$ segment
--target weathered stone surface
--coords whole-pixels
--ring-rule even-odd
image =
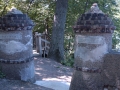
[[[72,79],[70,87],[70,90],[104,90],[104,88],[107,88],[109,90],[116,90],[116,88],[119,90],[120,88],[120,69],[119,64],[120,64],[119,60],[120,56],[120,53],[112,51],[112,34],[115,28],[113,23],[111,19],[98,8],[97,4],[93,4],[93,5],[90,10],[81,16],[78,20],[74,28],[75,32],[75,51],[74,55],[75,59],[75,66],[74,64],[75,70]]]
[[[102,89],[106,87],[107,88],[109,89],[107,90],[117,90],[117,89],[119,90],[120,88],[120,62],[119,63],[120,57],[120,52],[114,52],[112,51],[104,55],[104,57],[102,59],[104,63],[102,63],[101,72],[99,73],[88,72],[82,71],[81,73],[81,70],[75,70],[73,75],[71,83],[70,90],[104,90]],[[86,78],[86,80],[85,80],[84,78]],[[93,66],[95,66],[94,64]],[[84,82],[86,81],[86,83]],[[80,62],[79,63],[80,65]],[[90,83],[92,84],[89,84]],[[90,85],[87,85],[88,84]]]
[[[111,33],[110,35],[109,33],[106,37],[104,34],[84,34],[78,35],[78,33],[75,37],[75,67],[79,67],[83,69],[81,70],[75,70],[72,80],[70,88],[70,90],[102,90],[102,89],[104,85],[102,80],[102,76],[101,73],[103,69],[102,70],[103,66],[103,62],[104,62],[102,58],[104,57],[104,55],[108,53],[109,46],[110,48],[111,46],[107,43],[109,43],[109,39],[111,43],[111,39],[112,38],[108,39],[107,36],[110,37],[111,37]]]
[[[35,80],[34,74],[35,76],[34,67],[34,61],[33,60],[31,61],[26,63],[18,64],[10,64],[0,63],[1,68],[2,66],[2,71],[6,76],[6,78],[11,79],[21,80],[25,81],[32,82],[32,83],[36,81]]]
[[[112,21],[112,20],[108,15],[103,13],[99,8],[97,5],[97,3],[94,7],[94,4],[89,11],[81,15],[78,19],[76,23],[73,28],[74,28],[74,32],[77,33],[113,33],[113,31],[114,31],[116,27],[115,27],[113,22]]]
[[[89,44],[89,50],[91,46],[91,50],[92,49],[96,47],[101,45],[102,44],[103,44],[103,38],[105,40],[104,43],[105,42],[107,46],[106,50],[107,48],[108,52],[111,51],[112,47],[112,34],[110,33],[105,33],[99,34],[101,33],[97,34],[99,33],[88,33],[84,34],[76,34],[75,37],[75,49],[79,47],[78,46],[84,47],[88,47]],[[82,43],[83,42],[85,43]]]
[[[54,90],[49,88],[48,88],[37,85],[27,82],[25,82],[18,80],[11,80],[7,79],[9,80],[5,79],[0,79],[0,90]]]
[[[32,34],[31,30],[23,30],[25,31],[21,30],[23,31],[13,31],[13,35],[15,33],[21,34],[20,35],[22,38],[21,39],[11,38],[8,37],[4,39],[5,38],[1,38],[0,41],[0,47],[1,45],[0,51],[1,55],[0,53],[0,63],[1,61],[0,65],[2,69],[2,72],[5,73],[8,78],[18,79],[26,81],[31,81],[31,82],[35,81],[34,74],[35,73],[34,70],[34,66],[32,50]],[[11,32],[6,32],[6,33],[11,35]],[[1,33],[3,33],[2,31]],[[10,39],[7,39],[8,38]]]
[[[34,73],[35,75],[34,68],[33,54],[32,52],[33,48],[32,41],[32,29],[34,24],[33,23],[30,19],[26,14],[22,14],[19,10],[12,10],[12,12],[8,12],[10,13],[0,18],[0,64],[2,72],[8,77],[6,78],[22,80],[24,81],[35,82],[35,80]]]
[[[71,83],[70,88],[70,90],[103,90],[103,82],[101,78],[101,74],[99,73],[90,73],[78,71],[74,71],[74,72]]]
[[[104,60],[103,67],[103,77],[102,75],[104,82],[104,84],[109,86],[113,88],[116,87],[119,89],[120,89],[120,82],[119,84],[120,80],[120,60],[119,62],[120,58],[120,52],[111,52],[107,54],[106,54],[103,59]]]
[[[23,57],[23,59],[27,58],[32,57],[32,32],[27,30],[23,31],[14,31],[12,32],[13,34],[18,33],[19,36],[17,37],[21,36],[19,37],[23,37],[20,39],[16,39],[15,37],[15,39],[7,37],[8,38],[10,39],[5,39],[7,38],[3,39],[0,39],[0,48],[1,46],[0,51],[1,55],[0,53],[0,59],[11,60],[16,60],[17,58],[17,60],[21,59],[21,61]],[[10,32],[5,32],[10,35],[12,33]],[[2,31],[1,33],[3,33]]]
[[[19,30],[23,30],[25,29],[23,28],[28,28],[24,30],[33,30],[32,29],[34,25],[33,21],[26,15],[28,14],[18,13],[14,14],[16,13],[14,13],[10,13],[12,14],[8,14],[0,18],[0,31],[12,31]]]

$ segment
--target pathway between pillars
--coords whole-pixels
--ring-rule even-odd
[[[69,88],[73,72],[73,68],[67,67],[64,66],[59,63],[58,63],[53,60],[51,60],[47,58],[43,58],[39,57],[39,54],[34,50],[33,49],[33,53],[35,57],[34,56],[35,63],[36,79],[37,80],[35,84],[38,85],[48,88],[50,88],[50,90],[52,89],[53,90],[69,90]],[[106,88],[104,88],[104,90],[109,90]],[[114,89],[117,90],[119,89]]]
[[[53,89],[54,90],[69,90],[69,87],[72,76],[73,70],[73,68],[67,67],[64,66],[59,63],[58,63],[53,60],[47,58],[43,58],[39,57],[39,55],[37,54],[35,50],[34,49],[33,53],[35,57],[34,58],[35,64],[36,82],[35,84],[49,88]]]
[[[73,69],[68,67],[66,67],[54,61],[47,58],[43,58],[39,57],[37,53],[35,55],[35,50],[34,52],[35,58],[34,56],[35,66],[35,72],[36,76],[35,74],[36,80],[37,80],[35,84],[30,83],[21,81],[19,80],[14,80],[4,79],[0,79],[0,90],[68,90],[72,75]]]
[[[37,56],[35,57],[34,58],[35,62],[36,80],[37,80],[35,84],[33,84],[25,82],[18,80],[1,79],[0,80],[0,90],[68,90],[72,74],[73,70],[72,68],[69,68],[62,65],[52,60],[46,58],[42,58]],[[109,89],[105,89],[103,90],[107,90]]]

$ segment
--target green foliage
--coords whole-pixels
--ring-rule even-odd
[[[64,44],[65,50],[65,61],[61,63],[68,65],[68,66],[72,66],[74,61],[73,53],[74,53],[73,49],[74,37],[73,27],[78,17],[90,8],[91,5],[96,2],[99,6],[101,10],[109,15],[113,20],[116,26],[117,27],[115,32],[113,36],[113,46],[115,49],[117,45],[117,49],[118,47],[120,42],[119,37],[120,39],[120,16],[119,14],[120,0],[68,0],[69,5],[68,7],[67,18],[66,23]],[[53,18],[55,6],[55,0],[34,0],[34,2],[30,3],[31,0],[0,0],[0,14],[1,16],[7,13],[8,10],[13,6],[14,6],[20,10],[24,13],[27,13],[30,17],[35,23],[34,31],[43,32],[47,27],[45,26],[48,26],[48,30],[51,34],[53,22]]]
[[[65,60],[61,63],[64,65],[73,67],[74,61],[74,48],[73,50],[74,42],[74,38],[73,40],[74,37],[70,35],[66,35],[65,38],[65,44],[64,42],[65,48]]]
[[[46,27],[46,24],[48,24],[49,33],[50,31],[51,33],[52,28],[53,16],[54,12],[54,8],[55,4],[54,6],[55,1],[53,0],[54,1],[50,0],[51,1],[47,0],[33,0],[35,1],[31,3],[30,1],[32,0],[0,0],[0,14],[1,16],[6,14],[11,7],[13,6],[20,10],[24,13],[27,13],[28,15],[35,23],[34,31],[41,32],[45,31]]]
[[[6,76],[4,73],[3,74],[1,70],[0,73],[0,78],[5,78]]]
[[[2,71],[1,67],[0,66],[0,78],[5,78],[6,76]]]
[[[94,3],[98,3],[99,7],[103,12],[108,14],[113,20],[117,28],[113,36],[113,47],[115,46],[116,48],[116,45],[118,49],[118,47],[120,42],[119,37],[120,39],[120,24],[119,26],[120,22],[120,17],[116,17],[116,16],[119,12],[119,8],[117,8],[119,3],[115,0],[69,0],[69,6],[68,11],[66,24],[65,35],[65,49],[67,49],[67,52],[65,52],[65,59],[64,64],[70,66],[68,65],[73,65],[74,59],[72,56],[74,55],[72,55],[73,53],[73,45],[74,41],[73,43],[74,35],[73,28],[72,28],[77,20],[78,17],[86,11],[90,9],[91,5]],[[69,45],[69,41],[71,41],[70,43],[70,47]],[[67,37],[72,37],[70,38]]]
[[[63,65],[73,67],[74,63],[74,53],[68,52],[71,50],[65,52],[65,60],[60,63],[63,64]]]
[[[117,31],[115,31],[113,35],[113,36],[112,40],[113,44],[112,48],[118,50],[120,50],[120,33]]]

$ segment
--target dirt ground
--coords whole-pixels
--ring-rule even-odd
[[[56,79],[61,81],[65,81],[70,83],[72,74],[73,73],[73,69],[69,67],[66,67],[62,65],[61,64],[56,62],[53,60],[46,58],[42,58],[38,56],[36,56],[34,57],[35,65],[35,75],[36,81],[47,80],[53,80],[51,79],[55,80],[53,79],[57,80]],[[18,80],[12,80],[4,79],[0,79],[0,90],[53,90],[51,89],[40,86],[30,83]]]

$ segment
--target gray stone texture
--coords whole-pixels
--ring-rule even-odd
[[[4,59],[5,60],[19,60],[19,61],[24,59],[27,58],[32,57],[32,31],[30,30],[24,30],[20,31],[12,31],[12,35],[13,34],[18,33],[18,35],[19,35],[23,38],[19,39],[16,39],[12,38],[14,39],[9,39],[9,36],[8,39],[4,39],[4,38],[0,40],[0,45],[1,43],[0,48],[1,46],[0,51],[1,54],[0,55],[0,60]],[[4,32],[6,33],[12,36],[11,33],[11,32]],[[3,31],[0,32],[1,34]]]
[[[76,46],[77,43],[76,42],[76,38],[78,35],[82,35],[87,37],[88,36],[100,36],[106,39],[105,40],[105,41],[108,47],[108,49],[109,53],[112,49],[112,33],[82,33],[80,34],[76,33],[75,37],[74,41],[75,40],[74,42],[75,44],[74,48],[75,47],[76,49],[77,44]],[[81,39],[80,37],[79,39]],[[94,47],[93,45],[92,47]],[[82,42],[82,44],[83,44],[83,43]]]
[[[73,75],[70,87],[70,90],[105,90],[102,88],[106,88],[105,87],[109,89],[107,90],[116,90],[116,87],[119,90],[120,88],[120,61],[119,63],[120,57],[120,53],[118,52],[110,51],[112,52],[110,52],[106,54],[105,55],[103,58],[102,68],[100,69],[102,69],[101,73],[91,73],[79,71],[75,70]]]
[[[97,73],[98,74],[94,73],[90,73],[78,71],[75,71],[73,75],[72,80],[70,87],[70,90],[103,90],[103,82],[101,78],[101,74]]]
[[[31,61],[26,63],[18,64],[12,64],[0,63],[0,68],[1,66],[2,71],[6,76],[6,78],[10,79],[21,80],[31,82],[33,82],[31,83],[35,82],[35,76],[34,78],[35,73],[34,68],[34,61],[33,60]]]
[[[119,62],[120,58],[120,53],[118,52],[113,52],[113,51],[109,53],[104,56],[103,61],[104,59],[103,68],[103,76],[102,77],[104,81],[104,85],[108,85],[109,87],[113,88],[117,87],[118,89],[119,90],[120,88],[120,60]]]
[[[13,79],[21,80],[30,82],[34,83],[35,81],[35,76],[34,65],[33,54],[32,49],[33,51],[33,42],[32,33],[32,29],[34,25],[32,21],[30,19],[26,14],[8,14],[10,15],[6,15],[1,18],[0,19],[0,67],[2,71],[6,76],[6,78]],[[17,10],[16,11],[17,13]]]
[[[104,85],[102,77],[101,72],[99,72],[99,70],[102,70],[103,66],[103,62],[104,62],[102,58],[107,52],[108,54],[108,50],[111,44],[106,44],[110,42],[109,41],[108,37],[112,36],[110,35],[112,34],[107,34],[107,36],[105,36],[105,34],[80,34],[80,35],[76,35],[75,42],[75,64],[74,66],[80,67],[83,69],[81,70],[75,70],[74,74],[73,75],[70,87],[70,90],[102,90]],[[85,38],[83,40],[85,41],[79,41],[81,35]],[[94,72],[94,70],[97,70],[98,69],[98,72]],[[88,40],[94,40],[92,41],[88,42],[90,41]],[[104,49],[104,44],[106,45]],[[111,37],[110,40],[111,42]],[[78,44],[79,42],[79,46]],[[89,73],[88,71],[89,69]],[[105,49],[107,50],[104,50]],[[100,50],[102,51],[99,51]]]
[[[75,34],[75,55],[74,53],[75,61],[75,65],[74,63],[75,70],[72,79],[70,87],[70,90],[104,90],[104,88],[107,88],[109,90],[116,90],[116,88],[119,90],[120,88],[120,65],[119,59],[120,57],[120,53],[118,52],[112,51],[112,34],[115,28],[115,27],[111,19],[105,14],[100,10],[96,3],[91,7],[90,11],[87,12],[80,17],[74,27]]]

